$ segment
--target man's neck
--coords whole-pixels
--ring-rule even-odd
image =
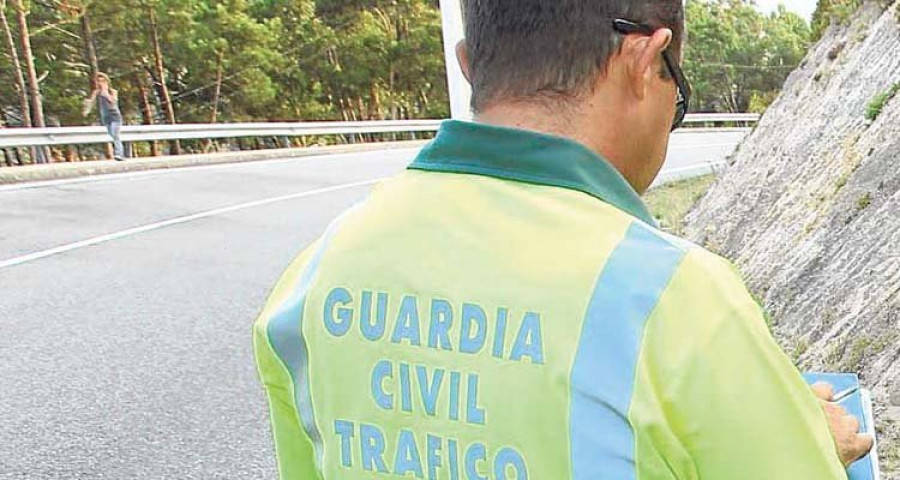
[[[543,107],[524,103],[503,103],[505,104],[492,106],[476,114],[475,121],[490,125],[526,130],[568,138],[584,143],[578,134],[578,129],[572,120],[572,111],[564,114],[553,114]]]
[[[622,151],[622,140],[625,130],[618,122],[610,122],[611,115],[606,117],[595,109],[586,109],[575,107],[564,107],[556,112],[550,111],[546,106],[522,102],[506,102],[502,104],[492,105],[475,115],[475,121],[489,125],[526,130],[562,137],[578,142],[608,161],[633,185],[628,168],[619,161],[625,157]]]

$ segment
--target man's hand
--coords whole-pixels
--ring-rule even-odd
[[[873,448],[874,439],[870,434],[859,434],[860,425],[859,421],[841,406],[831,401],[834,396],[833,386],[825,383],[817,383],[811,387],[821,401],[841,460],[846,467],[864,456]]]

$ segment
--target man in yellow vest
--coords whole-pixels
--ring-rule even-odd
[[[684,23],[681,0],[468,0],[465,16],[467,40],[459,49],[461,63],[472,86],[476,123],[448,121],[406,172],[378,186],[366,201],[343,215],[287,269],[253,330],[257,362],[268,395],[280,472],[284,479],[611,479],[829,480],[846,478],[845,465],[869,450],[873,439],[858,434],[859,424],[828,401],[831,392],[814,393],[771,337],[759,309],[730,263],[698,247],[659,231],[638,196],[654,181],[666,155],[669,132],[681,125],[691,93],[680,67]]]

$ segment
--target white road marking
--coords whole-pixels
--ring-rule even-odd
[[[43,181],[19,183],[7,185],[0,185],[0,193],[77,184],[116,181],[171,174],[201,172],[213,170],[223,170],[253,167],[257,166],[262,167],[279,164],[304,161],[358,159],[360,155],[390,152],[417,152],[421,147],[405,148],[400,147],[381,150],[340,153],[325,153],[314,155],[243,162],[152,169],[132,172],[112,173]]]
[[[153,176],[180,173],[202,172],[212,170],[221,170],[237,168],[244,168],[308,160],[336,160],[342,157],[357,158],[361,155],[391,151],[418,151],[420,147],[405,148],[401,147],[396,147],[382,150],[328,154],[324,152],[322,154],[299,157],[198,166],[191,166],[146,170],[134,172],[103,174],[72,178],[44,181],[20,183],[8,185],[0,185],[0,193],[32,189],[52,187],[75,184],[125,180]],[[743,139],[738,139],[732,142],[694,145],[690,144],[677,144],[670,142],[670,150],[697,149],[725,147],[736,147]],[[675,131],[678,136],[672,138],[685,138],[682,136],[723,133],[746,133],[746,129],[726,130],[719,132],[702,131],[693,133],[690,129]]]
[[[706,169],[712,169],[721,168],[725,166],[727,162],[707,162],[707,163],[685,167],[677,168],[675,169],[663,170],[660,175],[672,175]]]
[[[34,182],[18,183],[10,185],[0,185],[0,193],[39,188],[55,187],[75,184],[126,180],[161,175],[180,173],[202,172],[212,170],[220,170],[261,166],[305,160],[335,160],[348,157],[357,159],[361,155],[391,151],[417,151],[422,147],[415,147],[407,148],[396,146],[397,147],[381,150],[330,154],[324,151],[320,154],[301,157],[274,159],[212,165],[191,166],[145,170],[137,172],[111,173],[72,178]],[[731,129],[693,129],[687,128],[675,132],[669,145],[670,150],[698,149],[724,147],[736,147],[743,139],[750,130],[745,128]],[[722,138],[728,134],[740,134],[741,138],[729,143],[715,143],[695,145],[687,144],[681,144],[681,140],[688,137],[711,136]]]
[[[13,258],[0,262],[0,269],[6,268],[91,246],[131,236],[142,233],[209,217],[284,201],[376,184],[385,178],[380,178],[375,180],[370,180],[346,184],[250,202],[175,218],[96,237]],[[4,192],[81,183],[134,178],[180,172],[187,172],[259,166],[303,160],[310,160],[349,156],[358,158],[358,154],[335,154],[318,156],[269,160],[241,163],[123,173],[40,182],[0,186],[0,193]],[[674,169],[663,170],[660,176],[668,178],[704,167],[712,170],[725,162],[715,162]],[[697,145],[671,145],[669,149],[696,149],[722,147],[736,147],[739,142]]]
[[[740,142],[736,142],[726,143],[710,144],[696,145],[670,145],[669,149],[698,149],[703,148],[726,147],[737,147]]]
[[[147,232],[206,218],[233,212],[280,202],[314,196],[349,189],[373,185],[382,181],[387,178],[380,178],[373,180],[368,180],[312,190],[224,207],[170,219],[99,236],[10,259],[0,262],[0,270],[10,267],[68,252]]]

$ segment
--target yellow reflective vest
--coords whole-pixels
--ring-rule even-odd
[[[406,172],[379,185],[365,201],[335,221],[321,239],[305,250],[283,274],[254,328],[255,354],[268,397],[280,473],[283,479],[605,479],[826,480],[846,478],[820,406],[797,370],[775,343],[756,304],[731,264],[699,247],[661,232],[632,188],[610,164],[576,142],[534,133],[450,120]]]

